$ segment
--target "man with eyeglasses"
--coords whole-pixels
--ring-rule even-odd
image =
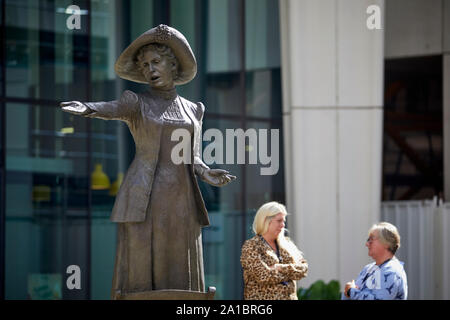
[[[400,246],[400,236],[395,226],[386,222],[382,222],[372,226],[369,232],[369,237],[366,242],[368,249],[368,254],[375,262],[365,266],[356,280],[346,283],[342,299],[347,300],[407,300],[407,277],[403,267],[403,262],[401,262],[395,257],[395,253]]]

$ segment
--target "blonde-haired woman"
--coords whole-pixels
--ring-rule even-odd
[[[255,236],[245,242],[242,248],[241,263],[243,269],[244,285],[244,299],[249,300],[297,300],[295,280],[299,280],[307,275],[308,265],[302,254],[292,241],[284,235],[287,212],[285,206],[277,202],[269,202],[260,207],[256,214],[253,224],[253,229]]]

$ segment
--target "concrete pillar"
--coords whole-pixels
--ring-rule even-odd
[[[332,279],[340,280],[341,288],[346,282],[356,278],[362,267],[370,261],[365,246],[367,231],[372,224],[378,221],[381,196],[382,127],[383,111],[383,30],[368,30],[366,23],[369,16],[365,11],[371,4],[379,5],[382,21],[384,17],[384,0],[280,0],[283,97],[283,109],[287,204],[289,213],[288,224],[292,238],[304,253],[310,265],[309,276],[298,284],[303,288],[320,279],[327,282]]]

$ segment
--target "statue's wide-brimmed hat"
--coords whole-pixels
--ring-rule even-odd
[[[115,64],[115,71],[120,78],[140,83],[148,83],[143,74],[136,64],[136,55],[141,47],[153,43],[163,44],[171,48],[178,61],[178,77],[173,81],[177,85],[185,84],[190,81],[195,77],[197,70],[197,65],[195,57],[189,44],[185,37],[177,30],[162,24],[147,31],[141,35],[128,46],[121,54]]]

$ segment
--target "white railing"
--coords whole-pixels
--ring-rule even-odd
[[[390,222],[397,227],[401,236],[401,246],[396,255],[401,261],[405,262],[405,269],[408,279],[408,299],[450,299],[450,203],[443,203],[436,199],[421,201],[405,201],[383,202],[381,206],[381,220]]]

